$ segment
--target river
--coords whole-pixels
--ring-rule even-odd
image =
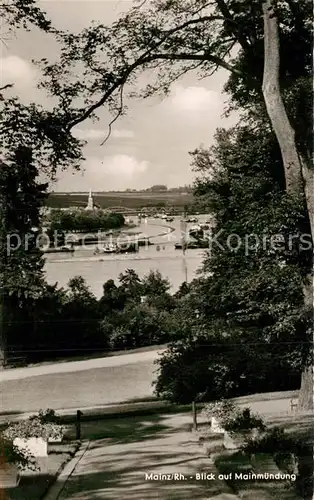
[[[154,245],[146,247],[140,247],[139,252],[135,254],[113,255],[94,255],[95,245],[77,249],[74,254],[47,254],[45,268],[47,281],[53,285],[57,281],[59,286],[64,287],[72,277],[80,275],[85,279],[91,290],[97,297],[101,297],[103,284],[110,279],[117,280],[120,273],[124,273],[128,269],[133,269],[141,278],[151,270],[158,270],[163,276],[168,278],[171,284],[171,293],[175,292],[186,278],[188,282],[193,279],[202,262],[205,250],[187,250],[184,257],[181,250],[175,250],[174,244],[180,240],[181,231],[180,226],[180,217],[175,217],[173,223],[165,222],[159,219],[147,219],[128,233],[140,233],[150,238]],[[205,222],[208,216],[198,215],[199,222]],[[187,224],[188,228],[196,224]]]

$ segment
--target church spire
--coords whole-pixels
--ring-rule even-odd
[[[88,202],[86,208],[86,210],[93,210],[94,208],[92,193],[92,191],[90,188],[89,193]]]

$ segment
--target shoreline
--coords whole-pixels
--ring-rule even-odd
[[[152,236],[147,236],[141,231],[131,231],[139,225],[129,226],[124,226],[120,229],[117,229],[104,232],[92,233],[75,233],[80,235],[79,239],[75,242],[73,242],[73,253],[81,247],[85,245],[90,246],[108,241],[111,238],[118,239],[120,235],[125,235],[130,236],[135,238],[138,237],[138,240],[148,241],[150,244],[150,240],[158,237],[162,237],[175,231],[175,227],[158,224],[151,224],[165,229],[165,231]],[[57,247],[51,247],[47,251],[43,251],[43,254],[55,253],[59,253]],[[71,234],[69,232],[65,238],[65,246],[70,244],[67,240],[71,238]],[[64,253],[61,249],[60,247],[60,253]],[[84,241],[85,238],[88,241]],[[50,250],[54,250],[53,252]]]

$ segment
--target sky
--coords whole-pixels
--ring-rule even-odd
[[[82,164],[82,171],[78,173],[71,170],[58,173],[56,183],[50,187],[55,191],[102,191],[132,189],[144,189],[155,184],[166,184],[169,188],[190,184],[194,177],[190,164],[189,152],[200,146],[208,147],[212,144],[215,131],[218,127],[229,126],[235,123],[237,117],[233,116],[228,119],[222,117],[227,97],[222,91],[229,74],[224,70],[220,70],[209,78],[198,80],[196,74],[191,73],[172,86],[170,95],[166,98],[155,97],[147,100],[127,100],[128,113],[115,122],[110,139],[101,147],[101,143],[108,133],[108,127],[111,117],[105,106],[98,111],[99,121],[95,123],[87,122],[77,127],[74,131],[75,136],[88,141],[83,152],[86,159]],[[6,37],[0,53],[1,85],[14,82],[14,92],[24,100],[48,105],[49,101],[44,91],[37,88],[37,84],[40,79],[40,72],[32,63],[32,59],[53,58],[58,56],[58,45],[52,37],[42,33],[36,29],[32,29],[30,33],[19,29],[15,34]],[[130,0],[61,0],[42,0],[38,2],[47,13],[52,22],[57,28],[77,32],[89,26],[92,21],[98,21],[104,24],[110,24],[133,5]]]

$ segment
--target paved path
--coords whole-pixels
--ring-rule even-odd
[[[89,447],[76,466],[59,497],[60,500],[94,500],[98,499],[119,500],[141,500],[158,499],[185,500],[192,496],[196,499],[237,500],[223,480],[219,480],[214,464],[205,455],[203,448],[198,443],[198,437],[191,432],[191,415],[181,414],[166,416],[142,417],[141,420],[125,419],[111,423],[98,422],[98,426],[89,429],[85,428],[85,433],[95,433],[101,435],[101,429],[104,438],[91,441]],[[212,480],[198,479],[196,474],[213,474]],[[161,474],[166,475],[166,479],[159,479]],[[177,473],[177,481],[173,475]]]
[[[84,422],[82,429],[83,437],[90,440],[88,448],[72,470],[70,476],[63,486],[59,500],[98,500],[102,499],[115,500],[185,500],[190,498],[204,500],[239,500],[238,496],[234,495],[223,479],[219,478],[218,472],[210,458],[206,456],[203,446],[199,444],[198,436],[191,432],[192,416],[188,413],[172,415],[153,415],[104,421]],[[274,421],[274,415],[288,418],[290,425],[294,423],[298,426],[304,417],[295,422],[289,410],[290,398],[254,401],[249,397],[241,403],[250,406],[253,411],[258,411],[264,417]],[[214,453],[221,444],[221,436],[215,435],[205,444],[210,453]],[[198,419],[199,425],[206,420],[200,414]],[[159,478],[163,474],[170,479]],[[198,479],[197,474],[206,474]],[[177,473],[177,481],[173,475]],[[53,500],[50,496],[46,500]]]
[[[152,383],[155,377],[156,367],[154,363],[159,351],[144,352],[104,358],[39,366],[28,368],[8,370],[0,373],[0,414],[32,412],[47,408],[60,409],[89,407],[108,404],[112,404],[133,399],[151,397],[153,393]]]

